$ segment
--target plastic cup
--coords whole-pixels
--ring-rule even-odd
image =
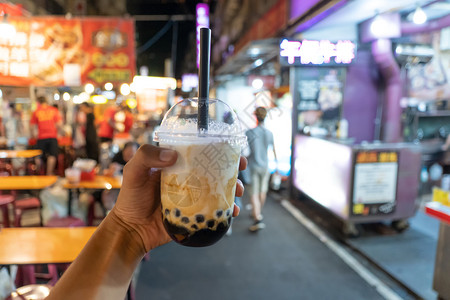
[[[69,168],[65,170],[65,176],[68,182],[72,184],[78,184],[80,181],[81,176],[81,172],[80,169],[76,168]]]
[[[182,245],[196,247],[212,245],[223,237],[231,225],[241,147],[246,144],[246,137],[243,133],[236,115],[226,103],[216,99],[209,99],[209,118],[207,131],[197,129],[198,99],[185,99],[172,107],[166,114],[154,139],[163,147],[174,149],[178,152],[178,158],[175,164],[162,170],[161,179],[161,195],[163,222],[166,230],[172,239]]]

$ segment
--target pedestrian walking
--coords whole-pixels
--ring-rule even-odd
[[[274,154],[275,160],[277,160],[274,144],[273,134],[264,126],[264,121],[267,115],[267,110],[261,106],[255,109],[255,114],[257,121],[257,127],[247,131],[246,134],[248,140],[250,153],[248,156],[248,161],[251,178],[249,187],[250,199],[252,206],[252,216],[254,220],[254,224],[249,229],[250,231],[255,232],[266,227],[262,221],[263,219],[262,210],[266,200],[270,175],[268,167],[268,151],[270,146]]]

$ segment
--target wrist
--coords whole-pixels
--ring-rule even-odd
[[[103,223],[114,236],[119,236],[123,243],[127,245],[127,249],[131,255],[136,255],[140,260],[146,253],[145,245],[141,236],[134,228],[123,221],[116,213],[114,207],[101,225],[103,225]]]

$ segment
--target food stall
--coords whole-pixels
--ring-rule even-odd
[[[376,84],[366,78],[370,62],[370,49],[362,47],[356,51],[356,45],[350,41],[293,41],[283,40],[280,45],[280,60],[283,65],[290,67],[291,92],[293,99],[293,138],[292,173],[291,180],[293,197],[297,198],[300,193],[318,203],[343,221],[345,234],[358,235],[355,224],[385,221],[391,221],[397,229],[402,230],[407,227],[407,219],[415,214],[417,207],[415,202],[419,181],[421,157],[420,148],[411,143],[389,142],[376,141],[377,131],[376,125],[378,98]]]

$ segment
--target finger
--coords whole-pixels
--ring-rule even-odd
[[[239,170],[245,170],[247,167],[247,159],[244,157],[242,156],[240,157]]]
[[[236,185],[236,189],[235,196],[238,197],[242,197],[244,192],[244,188],[243,184],[241,180],[237,179]]]
[[[240,211],[239,205],[238,207],[235,203],[234,205],[233,213],[233,217],[237,217],[239,215]]]
[[[177,152],[173,150],[154,146],[146,144],[146,145],[141,146],[131,160],[125,165],[124,170],[124,184],[129,183],[137,183],[142,181],[148,179],[148,172],[153,168],[161,168],[166,167],[172,165],[176,162],[177,158]]]

